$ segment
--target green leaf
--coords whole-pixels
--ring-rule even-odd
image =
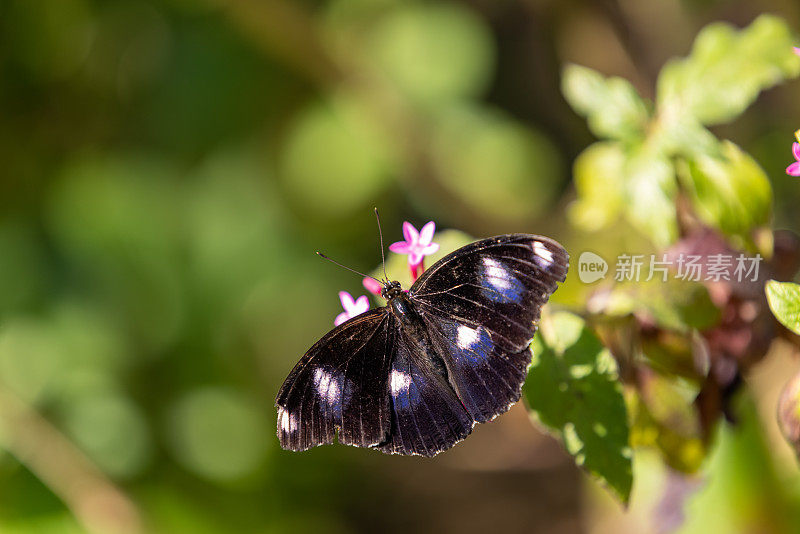
[[[565,97],[574,110],[587,118],[589,126],[593,133],[599,137],[612,139],[625,140],[640,138],[644,135],[645,127],[649,119],[648,105],[639,96],[634,88],[627,80],[617,77],[605,78],[594,70],[569,63],[564,69],[562,79],[562,91]]]
[[[672,378],[653,372],[645,372],[641,375],[637,396],[629,397],[630,403],[629,407],[632,415],[631,442],[635,447],[655,447],[660,451],[665,462],[672,468],[685,473],[695,473],[701,466],[708,452],[703,439],[700,420],[692,402],[698,393],[697,386],[685,380]]]
[[[655,149],[666,155],[674,155],[692,158],[702,155],[716,157],[720,157],[720,141],[694,117],[685,113],[675,113],[675,109],[672,113],[661,113],[651,128],[648,143]]]
[[[707,26],[697,36],[691,54],[687,58],[670,61],[662,70],[659,76],[657,106],[659,114],[690,114],[703,124],[710,125],[728,122],[742,113],[755,99],[761,91],[800,74],[800,59],[792,53],[793,38],[789,27],[781,18],[763,14],[744,30],[738,31],[726,23],[715,23]]]
[[[664,157],[647,151],[633,156],[628,162],[626,169],[626,216],[631,223],[645,233],[658,246],[665,247],[676,241],[678,234],[676,204],[677,186],[673,165]]]
[[[600,142],[592,145],[582,152],[575,161],[573,171],[578,200],[569,207],[569,215],[573,223],[583,229],[593,231],[601,229],[614,222],[620,214],[625,203],[624,174],[626,155],[620,144],[613,142]]]
[[[638,147],[627,150],[619,143],[604,142],[591,145],[577,158],[574,168],[574,177],[579,199],[570,206],[569,216],[575,224],[586,230],[595,231],[612,224],[622,211],[628,221],[638,228],[659,246],[666,246],[674,242],[678,235],[675,200],[677,188],[673,164],[654,150]]]
[[[773,280],[767,281],[766,288],[765,287],[768,302],[771,310],[778,321],[796,334],[800,335],[800,285],[789,282],[780,282]]]
[[[568,452],[574,456],[576,463],[608,485],[623,502],[627,502],[632,484],[632,450],[629,445],[629,431],[627,413],[615,362],[610,353],[587,327],[581,317],[565,312],[559,312],[545,318],[541,324],[541,331],[533,343],[533,359],[523,391],[532,415],[563,441]]]
[[[740,242],[734,244],[750,250],[756,250],[751,235],[755,228],[768,224],[771,215],[772,193],[770,182],[764,171],[753,158],[729,141],[724,141],[721,145],[721,157],[700,156],[684,165],[680,174],[684,187],[688,192],[698,216],[708,224],[719,229],[728,236],[737,237]]]

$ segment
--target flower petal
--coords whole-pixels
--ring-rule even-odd
[[[410,245],[416,244],[419,240],[419,234],[415,227],[407,221],[403,223],[403,232],[406,242]]]
[[[432,243],[428,245],[423,249],[422,249],[421,253],[425,255],[430,255],[438,251],[440,247],[441,246],[437,243]]]
[[[793,52],[799,56],[800,56],[800,48],[796,47],[793,47]]]
[[[412,269],[419,265],[422,261],[424,257],[423,254],[416,250],[414,250],[409,253],[408,260],[409,265]]]
[[[358,297],[355,302],[355,306],[352,315],[354,316],[365,312],[369,310],[370,304],[367,295],[363,295]]]
[[[787,167],[786,172],[788,175],[795,176],[800,176],[800,162],[795,162]]]
[[[340,291],[339,296],[341,304],[345,311],[349,312],[353,307],[355,303],[353,298],[349,292],[345,291]]]
[[[800,143],[796,142],[792,144],[792,151],[794,158],[798,161],[800,161]]]
[[[336,327],[337,326],[338,326],[346,321],[350,318],[350,315],[346,312],[342,312],[336,316],[334,323]]]
[[[390,251],[401,254],[408,254],[411,249],[411,245],[403,240],[398,242],[392,243],[389,247]]]
[[[430,221],[421,228],[419,235],[419,243],[422,245],[430,245],[434,236],[435,229],[435,225],[434,221]]]

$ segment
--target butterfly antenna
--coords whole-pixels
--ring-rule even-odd
[[[351,268],[344,265],[330,258],[317,250],[316,254],[340,267],[352,272],[360,275],[367,278],[370,278],[383,285],[383,282],[380,281],[369,275],[363,273]]]
[[[384,243],[383,242],[382,232],[380,220],[377,207],[375,207],[374,210],[377,222],[379,232],[380,242],[380,247],[382,259],[382,264],[385,282],[386,280],[388,283],[388,276],[386,272],[385,263]]]

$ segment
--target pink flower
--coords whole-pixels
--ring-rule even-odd
[[[798,47],[793,47],[793,52],[799,56],[800,56],[800,48]]]
[[[362,282],[363,286],[371,293],[377,296],[381,296],[382,289],[383,287],[380,282],[374,279],[369,277],[365,277]]]
[[[418,232],[414,226],[408,222],[403,222],[403,230],[405,241],[396,242],[390,245],[389,249],[395,253],[404,254],[408,254],[408,259],[409,267],[414,271],[416,267],[422,264],[424,256],[435,253],[439,249],[439,245],[432,242],[435,230],[435,223],[432,220],[422,227],[421,231]]]
[[[786,174],[793,176],[800,176],[800,143],[795,142],[792,146],[793,155],[796,161],[790,165],[786,169]]]
[[[369,310],[370,304],[367,296],[365,295],[360,296],[355,301],[349,292],[344,291],[340,291],[339,296],[342,306],[345,311],[339,314],[335,319],[334,323],[337,326],[354,317]]]

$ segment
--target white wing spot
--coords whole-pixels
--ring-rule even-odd
[[[411,382],[411,378],[409,374],[393,369],[391,374],[390,381],[390,387],[393,394],[401,391],[406,390]]]
[[[460,348],[469,349],[479,343],[480,339],[480,335],[477,329],[471,328],[465,325],[459,325],[457,329],[457,343]]]
[[[331,373],[321,368],[316,368],[314,371],[314,382],[319,385],[317,391],[321,398],[329,405],[333,405],[339,397],[340,391],[338,381],[333,377]]]
[[[534,241],[533,246],[533,250],[536,255],[548,266],[553,263],[553,255],[551,251],[545,247],[543,243],[539,241]]]
[[[500,263],[489,257],[484,257],[483,260],[485,271],[489,284],[500,291],[508,290],[511,286],[510,276],[506,268]]]
[[[298,430],[298,421],[296,417],[285,410],[282,410],[281,419],[281,427],[284,433],[292,433]]]

